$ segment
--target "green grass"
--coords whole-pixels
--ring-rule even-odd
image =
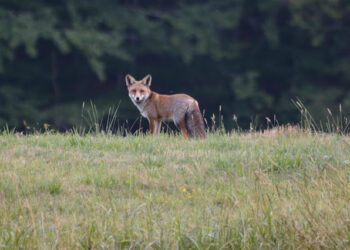
[[[259,248],[350,248],[350,137],[328,134],[313,134],[295,129],[275,129],[266,133],[220,134],[209,134],[205,140],[187,140],[179,136],[162,135],[157,138],[146,136],[115,137],[99,135],[57,134],[51,133],[26,136],[3,133],[0,137],[0,248],[13,249],[53,248],[80,249],[122,248],[197,249],[242,248],[246,249]]]

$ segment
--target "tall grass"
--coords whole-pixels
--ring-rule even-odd
[[[300,112],[300,126],[305,129],[316,132],[326,133],[349,134],[350,130],[350,120],[343,112],[342,105],[340,104],[338,109],[334,114],[328,107],[326,110],[326,117],[325,121],[321,121],[317,122],[304,104],[298,99],[296,101],[292,100],[294,104]]]
[[[85,125],[81,128],[76,131],[81,132],[85,132],[84,128],[87,126],[88,132],[92,132],[96,134],[103,133],[109,135],[111,135],[113,132],[117,134],[121,134],[123,129],[118,122],[118,113],[120,102],[115,108],[114,106],[110,107],[106,110],[99,112],[95,104],[91,100],[88,107],[85,106],[85,101],[82,105],[82,109],[81,116]]]

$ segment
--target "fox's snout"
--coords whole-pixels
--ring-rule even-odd
[[[142,95],[138,96],[133,96],[133,98],[136,102],[140,102],[144,100],[144,96]]]
[[[139,92],[134,92],[136,93],[130,93],[129,95],[132,100],[138,103],[143,102],[146,98],[147,100],[147,95],[149,94],[143,94]]]

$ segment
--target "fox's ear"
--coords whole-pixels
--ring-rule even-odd
[[[125,77],[125,79],[127,87],[129,87],[133,84],[134,84],[136,80],[135,79],[134,77],[129,74],[128,73]]]
[[[148,75],[144,77],[142,81],[143,81],[144,85],[148,86],[149,88],[151,86],[152,78],[152,77],[149,73]]]

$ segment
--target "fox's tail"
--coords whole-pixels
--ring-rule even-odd
[[[194,101],[189,107],[185,115],[186,127],[191,137],[192,136],[198,137],[202,138],[205,138],[205,132],[203,120],[197,101]]]

